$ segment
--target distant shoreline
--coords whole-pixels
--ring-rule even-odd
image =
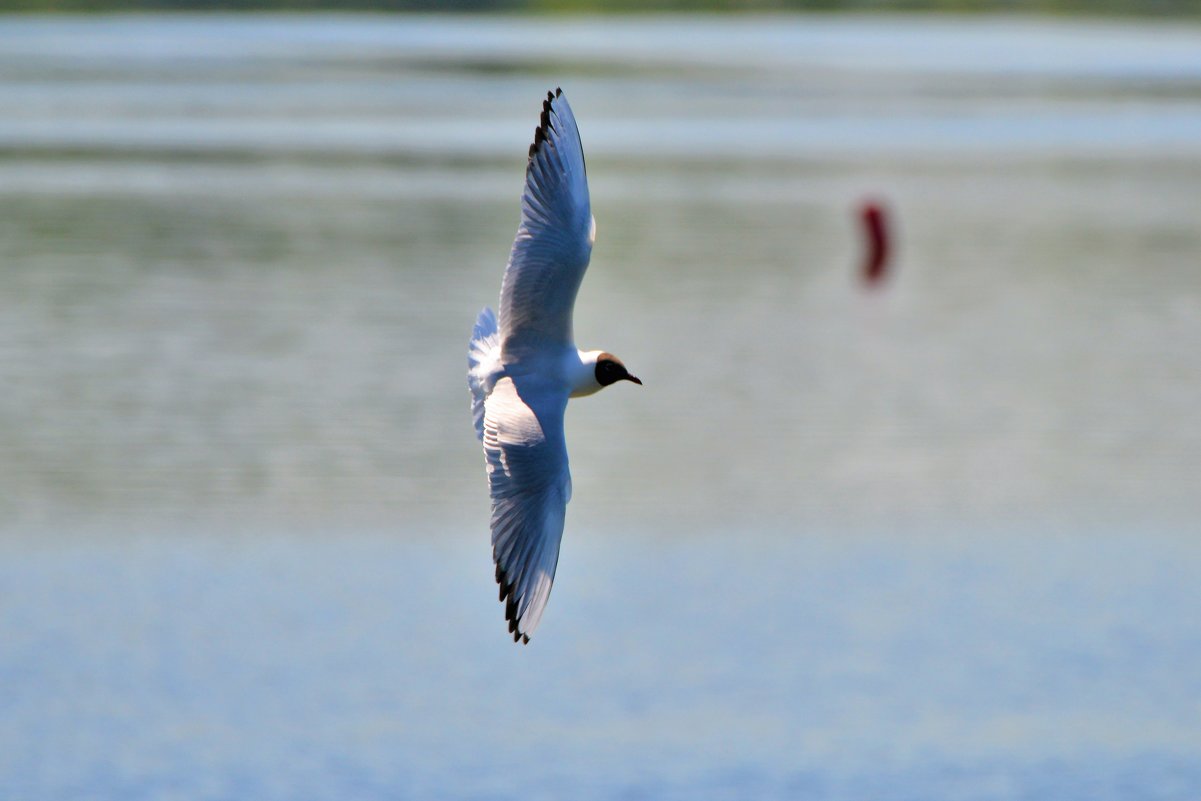
[[[0,12],[0,17],[30,14],[66,15],[71,14],[148,13],[178,12],[211,14],[280,12],[295,13],[409,13],[554,15],[587,13],[601,16],[667,14],[813,14],[842,13],[856,15],[890,14],[947,15],[1024,15],[1069,18],[1123,18],[1156,19],[1201,18],[1201,0],[1161,0],[1152,4],[1133,0],[986,0],[982,2],[971,0],[835,0],[760,2],[734,2],[730,0],[660,0],[656,2],[580,0],[532,0],[528,2],[497,0],[451,0],[437,3],[426,0],[249,0],[95,0],[10,0]]]

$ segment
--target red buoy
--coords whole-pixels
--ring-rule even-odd
[[[877,201],[865,201],[860,205],[859,212],[865,244],[864,258],[861,270],[862,279],[868,286],[877,285],[885,278],[889,268],[891,250],[888,219],[884,206]]]

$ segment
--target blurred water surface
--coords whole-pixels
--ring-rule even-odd
[[[1197,469],[1201,462],[1201,28],[1173,25],[950,18],[522,18],[138,16],[0,19],[0,717],[0,795],[6,798],[1196,798],[1201,789],[1201,558]],[[575,315],[579,343],[617,352],[646,383],[572,405],[568,426],[575,490],[555,593],[539,636],[525,649],[507,644],[488,565],[486,485],[464,390],[465,344],[478,307],[494,303],[516,218],[524,157],[544,91],[559,84],[582,124],[599,239]],[[856,203],[882,197],[897,224],[897,272],[876,292],[857,284]]]

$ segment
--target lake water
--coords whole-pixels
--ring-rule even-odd
[[[0,19],[0,799],[31,799],[1182,799],[1201,798],[1201,26],[936,17],[552,18],[118,16]],[[516,220],[525,153],[546,89],[565,89],[582,127],[599,238],[575,314],[580,345],[615,351],[645,382],[572,404],[567,427],[575,486],[555,591],[538,634],[526,648],[508,641],[491,574],[486,484],[464,384],[466,342],[478,308],[494,303]],[[886,204],[897,234],[895,273],[871,291],[859,284],[856,206],[870,196]]]

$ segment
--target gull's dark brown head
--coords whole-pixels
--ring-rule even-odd
[[[630,373],[620,359],[606,352],[601,352],[597,358],[595,369],[595,376],[598,383],[603,388],[623,379],[641,385],[642,381]]]

